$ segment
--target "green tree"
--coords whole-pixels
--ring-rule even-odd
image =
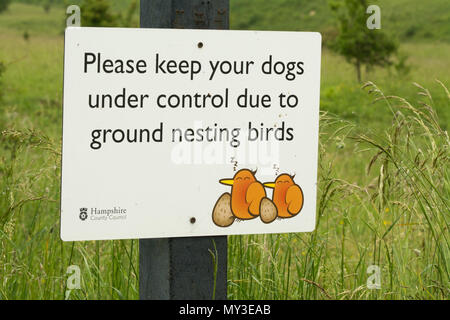
[[[339,33],[335,40],[331,46],[332,49],[346,58],[349,62],[355,66],[358,80],[361,83],[361,69],[364,64],[368,69],[378,66],[382,67],[387,66],[392,64],[391,57],[397,50],[397,43],[379,29],[369,29],[367,26],[367,20],[369,16],[366,12],[367,7],[369,6],[366,0],[342,0],[330,3],[331,8],[337,15],[339,27],[338,28]]]
[[[83,1],[80,7],[81,11],[81,22],[82,26],[103,27],[112,27],[117,25],[117,16],[112,13],[109,2],[106,0],[83,0]]]
[[[0,0],[0,13],[1,13],[6,10],[7,10],[8,7],[11,2],[11,0]]]

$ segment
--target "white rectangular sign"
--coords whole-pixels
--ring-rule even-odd
[[[319,116],[321,37],[319,33],[156,29],[68,28],[65,35],[63,138],[61,208],[61,238],[65,241],[297,232],[313,231],[315,222]]]

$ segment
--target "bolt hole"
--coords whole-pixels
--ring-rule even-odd
[[[194,217],[193,216],[190,220],[190,223],[193,224],[196,222],[196,218]]]
[[[201,48],[199,49],[203,48],[203,43],[201,42],[199,42],[197,46],[199,47],[197,48]]]

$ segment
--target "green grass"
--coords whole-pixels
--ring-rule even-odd
[[[448,236],[450,184],[448,129],[450,125],[449,94],[435,79],[449,85],[450,46],[448,42],[447,1],[435,0],[432,4],[413,1],[414,5],[398,10],[405,1],[394,2],[382,1],[383,27],[396,29],[399,36],[414,25],[419,29],[399,47],[409,56],[408,62],[412,69],[409,75],[401,76],[391,69],[376,69],[363,77],[377,84],[361,89],[352,66],[325,48],[323,55],[321,93],[321,126],[317,231],[306,234],[229,236],[228,295],[233,299],[449,299],[449,247]],[[14,3],[7,12],[0,15],[0,60],[6,63],[6,73],[2,76],[0,115],[0,299],[64,299],[68,265],[79,265],[82,276],[81,290],[72,291],[70,299],[138,299],[138,240],[64,243],[59,238],[59,198],[63,42],[64,9],[56,6],[47,15],[41,7]],[[327,30],[333,23],[324,1],[237,1],[231,0],[231,24],[233,29]],[[373,264],[380,266],[382,290],[370,290],[366,287],[367,267]],[[392,97],[383,97],[382,93],[406,98],[410,102]],[[416,18],[419,14],[427,17],[427,24]],[[394,21],[386,18],[395,14],[400,17]],[[418,83],[431,91],[415,86],[412,82]],[[23,39],[25,30],[30,39]]]
[[[434,120],[436,116],[432,108],[417,107],[398,97],[387,98],[373,83],[366,87],[385,104],[378,107],[394,111],[397,116],[383,134],[369,133],[359,134],[354,131],[358,129],[354,124],[323,113],[321,119],[321,133],[319,183],[319,200],[317,230],[310,234],[259,235],[231,237],[229,256],[231,274],[229,290],[230,298],[255,299],[447,299],[449,294],[449,241],[448,236],[450,183],[448,166],[450,141],[448,135]],[[352,142],[353,153],[364,154],[365,163],[347,159],[348,163],[368,176],[365,183],[354,183],[345,173],[338,174],[336,170],[337,162],[344,160],[338,154],[347,147],[334,143],[337,141]],[[368,265],[381,266],[381,290],[371,290],[366,287]],[[428,106],[432,98],[424,88],[416,88],[425,98]]]
[[[33,35],[44,35],[49,36],[62,35],[65,25],[64,17],[65,15],[65,10],[61,7],[54,7],[50,13],[46,14],[44,10],[40,7],[27,5],[18,3],[13,3],[8,9],[8,10],[0,15],[2,33],[18,33],[22,36],[24,32],[28,32],[33,38]]]

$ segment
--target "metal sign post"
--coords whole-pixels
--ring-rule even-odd
[[[139,257],[140,299],[227,299],[226,283],[227,275],[227,236],[221,236],[211,237],[174,238],[160,239],[140,239],[139,244]],[[197,29],[229,29],[229,0],[140,0],[140,28],[174,28]]]

